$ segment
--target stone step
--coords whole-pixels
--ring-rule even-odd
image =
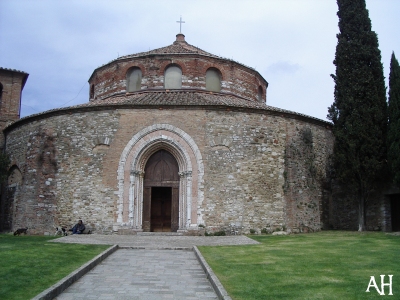
[[[140,236],[183,236],[183,233],[179,232],[137,232],[137,235]]]

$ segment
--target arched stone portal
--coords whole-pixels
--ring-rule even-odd
[[[177,127],[167,124],[156,124],[146,128],[135,134],[125,147],[120,159],[118,171],[119,195],[114,231],[122,229],[131,229],[135,231],[151,231],[151,219],[149,224],[145,223],[148,215],[144,216],[144,211],[148,210],[145,199],[149,196],[146,182],[146,167],[152,155],[162,150],[172,156],[177,165],[179,178],[174,184],[176,188],[171,190],[171,197],[175,197],[172,193],[178,193],[177,211],[177,225],[170,224],[173,231],[184,231],[197,228],[198,224],[204,224],[202,214],[197,211],[203,200],[203,178],[204,170],[201,153],[193,139],[186,133]],[[154,191],[161,194],[162,190]]]

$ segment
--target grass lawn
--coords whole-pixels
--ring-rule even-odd
[[[48,243],[55,237],[43,236],[15,236],[2,234],[0,237],[0,299],[30,299],[57,282],[64,277],[109,247],[108,245],[91,245]]]
[[[400,237],[378,232],[361,233],[357,232],[329,231],[309,234],[303,234],[284,236],[251,236],[254,240],[260,241],[260,245],[210,247],[206,246],[198,247],[201,252],[229,294],[234,299],[336,299],[381,299],[387,297],[391,299],[400,299]],[[385,296],[380,296],[374,287],[370,287],[370,293],[365,292],[370,282],[370,276],[375,276],[376,283],[381,290],[380,274],[385,275],[385,283],[389,282],[388,274],[393,275],[392,288],[393,296],[388,296],[389,288],[385,286]]]

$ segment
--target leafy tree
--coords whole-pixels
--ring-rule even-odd
[[[332,76],[335,83],[334,102],[329,109],[328,118],[334,123],[333,130],[335,138],[333,160],[336,176],[338,180],[352,198],[357,200],[359,209],[358,216],[359,231],[365,230],[365,215],[367,202],[372,191],[378,187],[380,179],[384,177],[386,167],[387,103],[381,56],[378,46],[378,39],[376,33],[371,30],[371,24],[364,0],[337,0],[338,7],[339,27],[340,32],[337,36],[338,41],[335,56],[336,74]]]
[[[396,184],[400,184],[400,67],[394,53],[392,53],[391,59],[389,81],[389,106],[388,113],[389,117],[388,136],[388,160],[391,171],[393,178],[393,182]]]

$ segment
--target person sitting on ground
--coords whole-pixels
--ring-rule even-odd
[[[85,225],[83,224],[82,220],[79,220],[77,224],[75,224],[73,228],[70,230],[72,230],[72,234],[81,234],[83,233],[85,229]]]

